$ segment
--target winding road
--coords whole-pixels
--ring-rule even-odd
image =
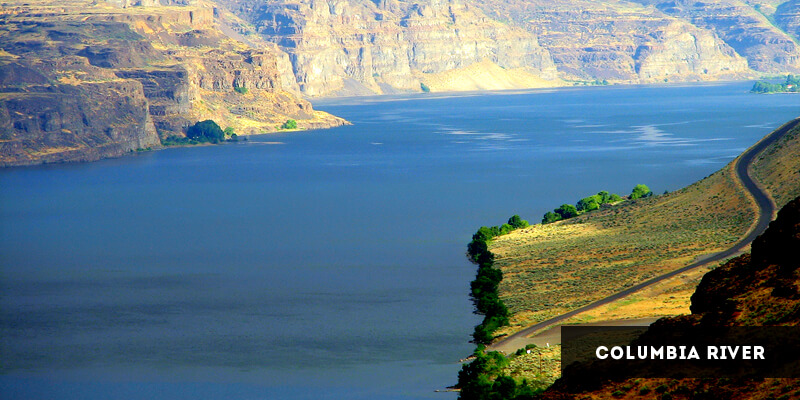
[[[776,206],[771,198],[750,175],[750,169],[757,155],[781,138],[788,132],[800,123],[799,117],[769,134],[744,152],[737,160],[735,166],[736,176],[755,201],[759,210],[759,216],[756,224],[745,237],[727,249],[686,266],[668,273],[655,277],[624,290],[569,312],[535,324],[490,345],[486,350],[502,351],[507,354],[525,346],[529,336],[538,331],[571,317],[620,299],[649,286],[701,266],[728,258],[739,252],[765,230],[771,221],[776,210]]]

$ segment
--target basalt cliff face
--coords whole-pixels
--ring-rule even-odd
[[[160,147],[160,139],[173,135],[182,136],[189,125],[200,120],[213,119],[223,127],[232,127],[239,135],[273,131],[289,118],[296,119],[301,129],[343,125],[343,120],[312,109],[310,103],[297,97],[298,87],[290,82],[284,87],[288,57],[272,44],[240,38],[227,27],[238,22],[236,18],[214,10],[213,4],[201,1],[177,0],[144,1],[120,0],[109,2],[71,0],[57,1],[4,1],[0,21],[0,165],[22,165],[66,161],[85,161],[117,156],[134,150]]]
[[[745,254],[706,274],[691,299],[691,315],[662,319],[651,325],[645,335],[656,336],[686,327],[708,326],[800,326],[800,211],[800,198],[796,198],[779,211],[777,219],[771,223],[766,231],[753,242],[751,254]],[[792,399],[800,396],[797,379],[625,379],[634,372],[586,370],[586,380],[559,380],[543,394],[542,399],[571,399],[580,398],[603,399],[636,398],[705,399]]]
[[[493,0],[217,0],[218,5],[246,20],[248,27],[289,54],[294,78],[302,92],[311,96],[386,93],[401,91],[498,89],[563,85],[564,81],[626,83],[744,79],[763,74],[800,73],[800,49],[797,44],[798,1],[674,0],[597,1]]]
[[[800,0],[703,0],[568,1],[522,0],[4,0],[0,12],[0,166],[110,157],[141,148],[159,147],[159,138],[181,134],[194,121],[212,119],[240,134],[271,132],[289,118],[297,120],[301,129],[341,125],[345,121],[315,110],[301,97],[439,91],[529,88],[576,84],[669,82],[752,78],[759,74],[800,73]]]
[[[776,8],[774,15],[774,19],[777,25],[786,32],[793,36],[796,42],[800,37],[800,0],[793,0],[782,4]]]
[[[537,34],[542,44],[551,51],[558,69],[566,79],[579,80],[603,79],[613,82],[640,83],[672,81],[687,81],[743,78],[750,72],[746,60],[711,31],[697,27],[686,21],[668,16],[652,8],[630,3],[607,1],[600,2],[579,0],[555,3],[545,1],[489,0],[476,0],[496,18],[506,19]]]
[[[791,35],[796,35],[796,25],[793,33],[787,18],[790,13],[791,4],[796,2],[788,2],[781,5],[781,12],[773,11],[766,5],[756,4],[752,6],[740,1],[721,0],[700,2],[685,0],[635,0],[640,3],[653,6],[665,14],[688,21],[696,26],[715,33],[738,53],[746,58],[750,67],[756,71],[770,73],[795,72],[800,70],[800,47]]]
[[[343,1],[310,0],[292,1],[226,0],[219,3],[253,24],[257,32],[268,40],[277,44],[290,55],[295,76],[301,90],[308,95],[387,93],[398,91],[419,91],[428,86],[440,87],[444,90],[459,90],[459,79],[449,80],[435,74],[459,70],[474,65],[484,65],[488,68],[499,67],[494,75],[524,75],[542,86],[557,85],[555,67],[548,51],[541,47],[534,36],[527,31],[492,20],[468,2],[448,1],[347,0]]]

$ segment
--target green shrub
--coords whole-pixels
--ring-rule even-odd
[[[424,83],[420,83],[420,87],[423,93],[428,93],[430,92],[430,88],[426,85]]]
[[[164,146],[171,146],[188,145],[197,144],[198,142],[187,137],[183,137],[172,135],[166,138],[161,140],[161,144]]]
[[[297,124],[296,120],[292,119],[289,119],[281,125],[280,129],[285,129],[283,130],[290,129],[297,129]]]
[[[247,94],[249,90],[244,86],[234,86],[234,89],[237,93],[242,94]]]
[[[590,196],[582,199],[577,202],[576,207],[578,211],[592,211],[600,208],[601,203],[603,198],[599,195],[593,195],[595,196]]]
[[[562,219],[561,216],[553,212],[548,212],[543,216],[542,223],[543,224],[548,224]]]
[[[563,219],[567,219],[575,217],[579,215],[578,211],[576,207],[570,204],[563,204],[558,208],[553,211]]]
[[[634,187],[630,196],[630,199],[635,199],[648,197],[652,196],[653,192],[645,185],[641,184],[639,184]]]
[[[212,120],[204,120],[196,123],[187,129],[187,137],[198,142],[203,143],[203,142],[218,143],[224,140],[224,133],[217,123]]]
[[[518,215],[513,215],[513,216],[509,218],[508,223],[510,225],[515,229],[524,228],[529,226],[529,225],[528,221],[524,220]]]

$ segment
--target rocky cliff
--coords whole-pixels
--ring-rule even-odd
[[[774,19],[778,27],[779,27],[794,37],[795,43],[800,39],[800,0],[792,0],[782,4],[776,8],[774,15]]]
[[[274,131],[289,118],[297,120],[301,129],[343,125],[343,120],[314,110],[308,102],[297,97],[297,85],[284,86],[288,57],[273,45],[262,41],[246,41],[227,27],[237,19],[215,11],[212,3],[199,0],[116,0],[109,2],[75,0],[59,1],[32,0],[5,2],[0,17],[0,165],[22,165],[50,162],[96,159],[117,156],[134,150],[160,147],[160,139],[174,135],[182,136],[189,125],[199,120],[213,119],[224,127],[232,127],[239,135]]]
[[[482,11],[466,2],[455,0],[425,0],[416,2],[392,0],[371,1],[367,0],[314,0],[286,1],[227,0],[219,2],[232,11],[252,23],[260,35],[277,44],[290,55],[295,78],[304,93],[311,96],[344,94],[387,93],[398,91],[419,91],[423,88],[442,87],[452,90],[462,89],[457,82],[442,85],[439,73],[459,70],[481,62],[495,71],[495,76],[502,74],[500,86],[516,86],[511,75],[523,72],[540,79],[534,86],[551,86],[561,84],[556,79],[556,70],[549,52],[540,46],[535,36],[525,30],[490,19]],[[531,86],[520,81],[519,86]],[[494,88],[488,82],[485,88]]]
[[[693,25],[687,21],[671,17],[651,7],[609,0],[600,2],[577,0],[555,3],[545,1],[497,0],[476,0],[482,8],[497,18],[507,20],[536,33],[544,47],[550,50],[559,70],[566,78],[579,80],[600,79],[624,83],[729,79],[746,77],[749,72],[746,60],[712,32]]]
[[[700,2],[692,0],[636,0],[641,3],[652,5],[665,14],[685,20],[696,26],[715,33],[738,53],[746,58],[750,67],[758,72],[776,73],[800,71],[800,47],[790,35],[780,27],[773,24],[772,15],[767,13],[767,8],[759,5],[752,6],[741,1],[727,0],[704,1]],[[786,17],[790,15],[791,1],[779,6],[782,12],[774,14],[776,18],[786,22],[782,28],[790,28]]]
[[[573,0],[561,2],[535,0],[218,0],[219,5],[244,19],[263,38],[280,46],[291,57],[292,77],[305,95],[316,96],[431,90],[465,90],[562,85],[556,78],[584,82],[608,80],[613,83],[633,83],[741,79],[767,74],[800,72],[800,50],[796,41],[798,22],[797,1],[765,0],[710,0],[704,1],[672,0]]]

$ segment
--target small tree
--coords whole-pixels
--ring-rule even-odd
[[[542,224],[548,224],[562,219],[560,215],[553,212],[548,212],[544,214],[544,216],[542,220]]]
[[[578,211],[576,207],[570,204],[563,204],[558,208],[554,210],[555,213],[561,216],[562,219],[567,219],[575,217],[579,215]]]
[[[529,225],[528,221],[524,220],[518,215],[513,215],[513,216],[509,218],[508,223],[510,225],[515,229],[524,228],[529,226]]]
[[[281,127],[281,129],[297,129],[297,124],[296,120],[292,119],[288,119]]]
[[[235,133],[234,128],[230,127],[228,127],[223,131],[226,137],[227,136],[231,136],[235,135]]]
[[[192,139],[201,142],[205,142],[218,143],[224,140],[224,133],[217,123],[212,120],[205,120],[194,124],[194,125],[188,128],[186,136]]]
[[[630,199],[634,199],[643,198],[647,197],[652,196],[652,192],[646,185],[640,184],[634,187],[630,196]]]
[[[598,195],[590,196],[582,199],[578,202],[576,207],[578,211],[590,211],[594,210],[599,209],[600,205],[600,201],[602,201],[602,197]]]

